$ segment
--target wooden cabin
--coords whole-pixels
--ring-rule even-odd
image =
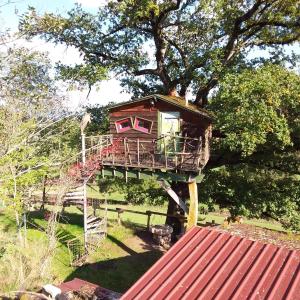
[[[209,142],[211,137],[212,127],[212,118],[207,111],[201,109],[182,98],[173,96],[167,96],[155,94],[128,102],[124,102],[111,107],[109,115],[110,119],[110,131],[103,149],[108,149],[109,145],[112,146],[102,154],[102,165],[145,168],[148,169],[161,169],[179,171],[199,172],[205,165],[209,158]]]

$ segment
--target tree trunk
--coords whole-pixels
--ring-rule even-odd
[[[45,209],[46,197],[46,189],[47,175],[45,175],[43,179],[43,187],[42,200],[42,204],[40,208],[40,210],[44,210]]]
[[[181,182],[171,182],[171,187],[183,202],[186,202],[186,200],[188,196],[188,188],[187,183]],[[166,220],[165,224],[172,226],[173,230],[173,234],[172,236],[173,240],[176,239],[176,236],[182,233],[182,227],[181,223],[178,218],[172,217],[167,217]],[[184,216],[184,212],[176,203],[170,196],[169,199],[167,214],[174,215],[180,215]]]

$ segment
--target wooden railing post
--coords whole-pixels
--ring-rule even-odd
[[[125,166],[127,166],[127,150],[126,141],[126,137],[124,137],[123,142],[124,147],[125,159]],[[127,183],[127,180],[126,181]]]
[[[140,148],[139,138],[137,138],[137,153],[138,167],[140,164],[140,154],[139,149],[140,151],[139,147]]]

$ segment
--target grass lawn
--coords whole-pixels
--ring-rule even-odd
[[[162,252],[149,245],[150,235],[142,228],[132,222],[122,221],[122,225],[118,225],[112,213],[109,217],[108,224],[108,233],[107,237],[102,243],[101,247],[89,256],[87,264],[81,267],[74,267],[70,266],[70,259],[66,241],[75,237],[83,239],[82,217],[82,213],[75,207],[66,208],[63,220],[61,218],[56,233],[59,241],[55,257],[53,263],[53,272],[55,276],[55,283],[73,279],[75,277],[81,278],[118,292],[125,292],[162,254]],[[27,236],[29,240],[42,240],[46,238],[46,234],[42,230],[47,227],[47,222],[44,218],[44,214],[39,211],[34,211],[29,213],[27,227]],[[13,213],[1,211],[0,216],[0,230],[15,233],[16,229]],[[143,224],[143,219],[139,221]],[[46,208],[51,210],[51,207]]]
[[[243,221],[247,224],[273,230],[286,232],[286,231],[279,222],[271,221],[267,221],[263,219],[247,219]],[[98,186],[92,186],[88,188],[88,196],[92,198],[99,199],[103,199],[105,198],[115,200],[124,201],[124,195],[117,192],[107,195],[101,194],[98,190]],[[123,208],[129,208],[133,210],[140,211],[144,211],[148,210],[162,212],[167,213],[167,204],[162,206],[136,205],[130,205],[130,207],[126,205],[119,205],[108,205],[108,208],[114,208],[118,207]],[[199,224],[205,225],[207,222],[210,223],[214,220],[216,224],[223,224],[224,220],[224,213],[211,212],[205,215],[199,215]],[[122,220],[123,220],[145,226],[147,222],[147,217],[142,215],[125,212],[122,215]],[[161,224],[165,222],[165,217],[156,215],[152,215],[151,218],[151,224]],[[116,213],[109,212],[109,217],[116,218]]]
[[[83,222],[82,213],[75,207],[70,207],[65,210],[64,218],[61,218],[56,232],[59,240],[57,250],[53,264],[53,272],[55,275],[55,282],[57,283],[78,277],[100,285],[118,292],[124,292],[163,254],[150,244],[150,235],[144,230],[147,223],[147,216],[126,212],[121,215],[122,223],[121,227],[117,223],[117,212],[108,212],[108,235],[98,250],[89,256],[87,265],[80,267],[71,267],[69,253],[66,243],[66,241],[75,237],[81,239],[83,238]],[[29,212],[27,235],[29,239],[46,239],[46,234],[42,231],[47,226],[47,222],[44,218],[43,213],[39,211]],[[0,213],[0,230],[7,232],[16,232],[13,212],[8,213],[3,210]],[[167,206],[131,205],[126,205],[124,201],[124,204],[108,204],[107,207],[112,208],[121,207],[144,212],[148,210],[162,212],[167,212]],[[263,220],[246,220],[245,223],[275,230],[283,231],[283,229],[279,223],[270,223]],[[218,213],[210,213],[206,216],[201,215],[199,219],[200,223],[205,224],[213,220],[218,224],[222,224],[224,220],[224,214]],[[90,187],[88,191],[88,196],[92,198],[104,199],[105,196],[109,199],[123,201],[123,195],[116,193],[104,196]],[[163,224],[166,217],[154,215],[151,218],[151,224]]]

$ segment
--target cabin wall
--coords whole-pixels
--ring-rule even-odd
[[[182,135],[185,136],[185,135],[189,137],[198,138],[205,135],[205,132],[209,125],[209,121],[199,115],[199,114],[188,111],[175,106],[165,102],[159,101],[160,102],[156,103],[156,108],[161,112],[175,111],[179,111],[180,113],[180,126]]]
[[[137,138],[148,140],[156,139],[158,134],[158,112],[156,108],[152,106],[146,101],[141,103],[132,105],[133,104],[113,109],[110,113],[110,133],[118,137]],[[144,133],[134,129],[133,128],[127,131],[120,133],[118,133],[116,129],[115,122],[119,120],[125,118],[129,118],[127,117],[131,117],[133,122],[135,117],[139,117],[153,122],[151,132],[149,133]]]
[[[110,109],[110,132],[116,140],[116,146],[111,154],[106,157],[107,163],[131,166],[139,165],[138,166],[158,167],[165,166],[165,168],[177,168],[177,166],[183,167],[187,170],[201,167],[205,165],[209,158],[209,143],[211,136],[211,121],[197,113],[160,100],[148,99],[144,101],[129,103],[125,105]],[[156,140],[161,133],[161,112],[180,112],[180,131],[182,136],[181,141],[174,139],[167,140],[163,139]],[[122,132],[117,133],[116,122],[123,119],[131,117],[133,122],[135,117],[139,117],[148,120],[152,122],[151,133],[142,132],[133,128]],[[167,154],[172,152],[170,146],[173,145],[177,155],[174,161],[174,157]],[[196,138],[190,142],[186,144],[187,138]],[[184,154],[189,152],[195,156],[188,157]],[[118,138],[127,138],[123,140],[118,140]]]
[[[111,110],[110,115],[110,133],[115,135],[119,137],[136,138],[147,139],[147,140],[156,139],[160,133],[159,122],[158,120],[159,116],[159,112],[165,112],[180,111],[180,128],[182,135],[195,138],[204,137],[205,133],[211,123],[205,118],[196,113],[182,109],[171,104],[162,101],[158,101],[151,105],[149,100],[144,101],[139,103],[133,103],[122,107],[118,107]],[[117,133],[115,122],[123,118],[127,118],[128,117],[140,117],[152,121],[153,123],[152,129],[150,134],[140,132],[134,129],[129,130],[121,133]]]

